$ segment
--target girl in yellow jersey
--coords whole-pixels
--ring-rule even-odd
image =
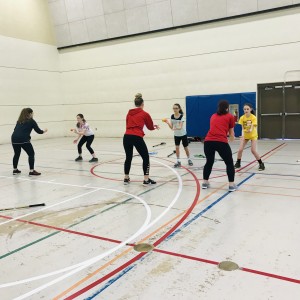
[[[241,166],[241,160],[243,151],[246,145],[249,140],[251,141],[251,151],[254,156],[258,162],[259,164],[259,171],[265,170],[265,168],[264,164],[261,159],[261,158],[256,149],[257,147],[257,140],[258,136],[257,131],[257,119],[255,115],[253,110],[252,105],[247,103],[248,104],[244,104],[243,111],[244,109],[244,115],[240,118],[238,123],[243,126],[242,127],[242,136],[240,142],[240,144],[237,157],[237,161],[235,164],[235,168],[240,168]]]

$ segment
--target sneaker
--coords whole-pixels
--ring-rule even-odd
[[[146,182],[144,179],[143,184],[145,186],[156,184],[157,183],[153,180],[152,180],[149,178]]]
[[[260,163],[262,164],[259,164],[259,166],[258,170],[261,171],[265,170],[265,168],[264,163]]]
[[[14,170],[13,171],[13,175],[16,175],[21,173],[21,171],[17,169],[16,169]]]
[[[193,163],[191,159],[188,159],[188,164],[189,166],[193,166]]]
[[[31,172],[29,172],[29,176],[38,176],[42,174],[34,170]]]
[[[124,185],[128,185],[130,182],[130,178],[124,178]]]
[[[90,162],[98,162],[98,158],[93,157],[93,158],[88,161]]]
[[[178,162],[174,164],[174,168],[180,168],[181,166],[181,162]]]
[[[202,189],[206,189],[210,187],[210,184],[208,183],[202,183]]]
[[[234,166],[236,169],[241,168],[241,166],[240,162],[236,162]]]
[[[228,191],[231,192],[232,192],[236,191],[238,187],[234,184],[235,185],[229,186],[229,187]]]
[[[77,161],[82,161],[84,159],[80,156],[79,156],[74,160]]]

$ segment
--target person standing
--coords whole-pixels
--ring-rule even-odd
[[[246,145],[249,140],[251,141],[251,151],[255,158],[259,164],[259,166],[258,170],[261,171],[265,170],[265,166],[261,159],[261,158],[256,149],[257,149],[257,141],[258,137],[257,130],[257,119],[255,115],[254,116],[254,111],[252,105],[248,103],[247,103],[243,105],[244,115],[240,118],[238,123],[243,126],[242,127],[242,135],[240,140],[240,144],[237,157],[237,160],[235,164],[235,168],[241,168],[241,160],[243,151]]]
[[[126,159],[124,163],[124,185],[130,184],[130,178],[129,176],[133,154],[134,146],[142,158],[143,162],[143,168],[144,178],[143,185],[146,186],[152,185],[157,183],[155,181],[149,178],[150,164],[149,155],[147,147],[145,142],[143,138],[145,134],[143,130],[144,126],[150,130],[159,130],[159,126],[153,124],[153,121],[151,117],[148,113],[144,111],[144,101],[141,92],[135,95],[134,104],[135,102],[135,109],[130,109],[126,117],[126,130],[123,139],[123,145],[126,155]]]
[[[180,144],[181,140],[188,160],[188,164],[189,166],[193,166],[193,162],[190,158],[190,154],[188,146],[188,141],[185,123],[185,120],[183,112],[181,106],[177,103],[172,106],[174,107],[173,108],[174,114],[171,115],[171,120],[165,119],[164,122],[166,122],[170,128],[174,131],[174,137],[176,153],[177,161],[174,165],[174,169],[175,168],[181,167],[180,154]]]
[[[229,132],[229,140],[234,142],[234,129],[235,123],[234,116],[229,113],[229,104],[227,100],[223,100],[218,103],[217,113],[213,114],[210,119],[210,128],[206,136],[204,143],[204,151],[206,158],[206,163],[203,170],[203,178],[202,189],[206,189],[210,187],[209,181],[209,177],[211,173],[215,158],[215,153],[218,152],[220,156],[226,164],[226,170],[229,183],[229,192],[234,192],[237,188],[234,182],[235,174],[235,170],[233,162],[232,153],[231,149],[228,143],[228,139],[227,137]]]
[[[72,130],[79,136],[72,142],[76,145],[78,141],[80,138],[80,140],[77,146],[79,156],[74,160],[77,161],[81,161],[83,160],[82,155],[82,147],[86,142],[86,147],[92,156],[92,159],[89,160],[89,162],[98,162],[98,159],[95,154],[93,149],[92,149],[91,145],[94,139],[94,133],[91,129],[89,125],[84,118],[83,114],[78,114],[77,117],[77,121],[76,128]]]
[[[18,164],[22,148],[27,153],[28,159],[30,172],[29,170],[29,176],[37,176],[42,174],[34,169],[35,157],[35,153],[33,147],[31,143],[31,136],[30,136],[32,129],[39,134],[43,134],[47,132],[47,129],[41,130],[36,122],[33,118],[33,110],[30,108],[23,108],[21,112],[13,132],[11,138],[12,146],[14,150],[13,165],[13,175],[18,175],[22,171],[18,170]]]

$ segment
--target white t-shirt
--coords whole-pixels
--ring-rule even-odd
[[[185,123],[185,119],[183,115],[181,113],[180,116],[177,118],[175,118],[174,113],[171,117],[171,121],[174,131],[174,136],[183,136],[187,134],[186,129]],[[181,122],[182,124],[182,128],[180,130],[176,130],[176,128],[180,128],[181,126]]]
[[[90,125],[86,122],[79,127],[80,128],[76,127],[76,131],[80,133],[84,131],[85,129],[85,134],[83,135],[88,136],[94,135],[94,133],[89,126]]]

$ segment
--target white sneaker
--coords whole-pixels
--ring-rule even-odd
[[[238,187],[234,184],[231,186],[230,185],[228,191],[231,192],[232,192],[236,191]]]

